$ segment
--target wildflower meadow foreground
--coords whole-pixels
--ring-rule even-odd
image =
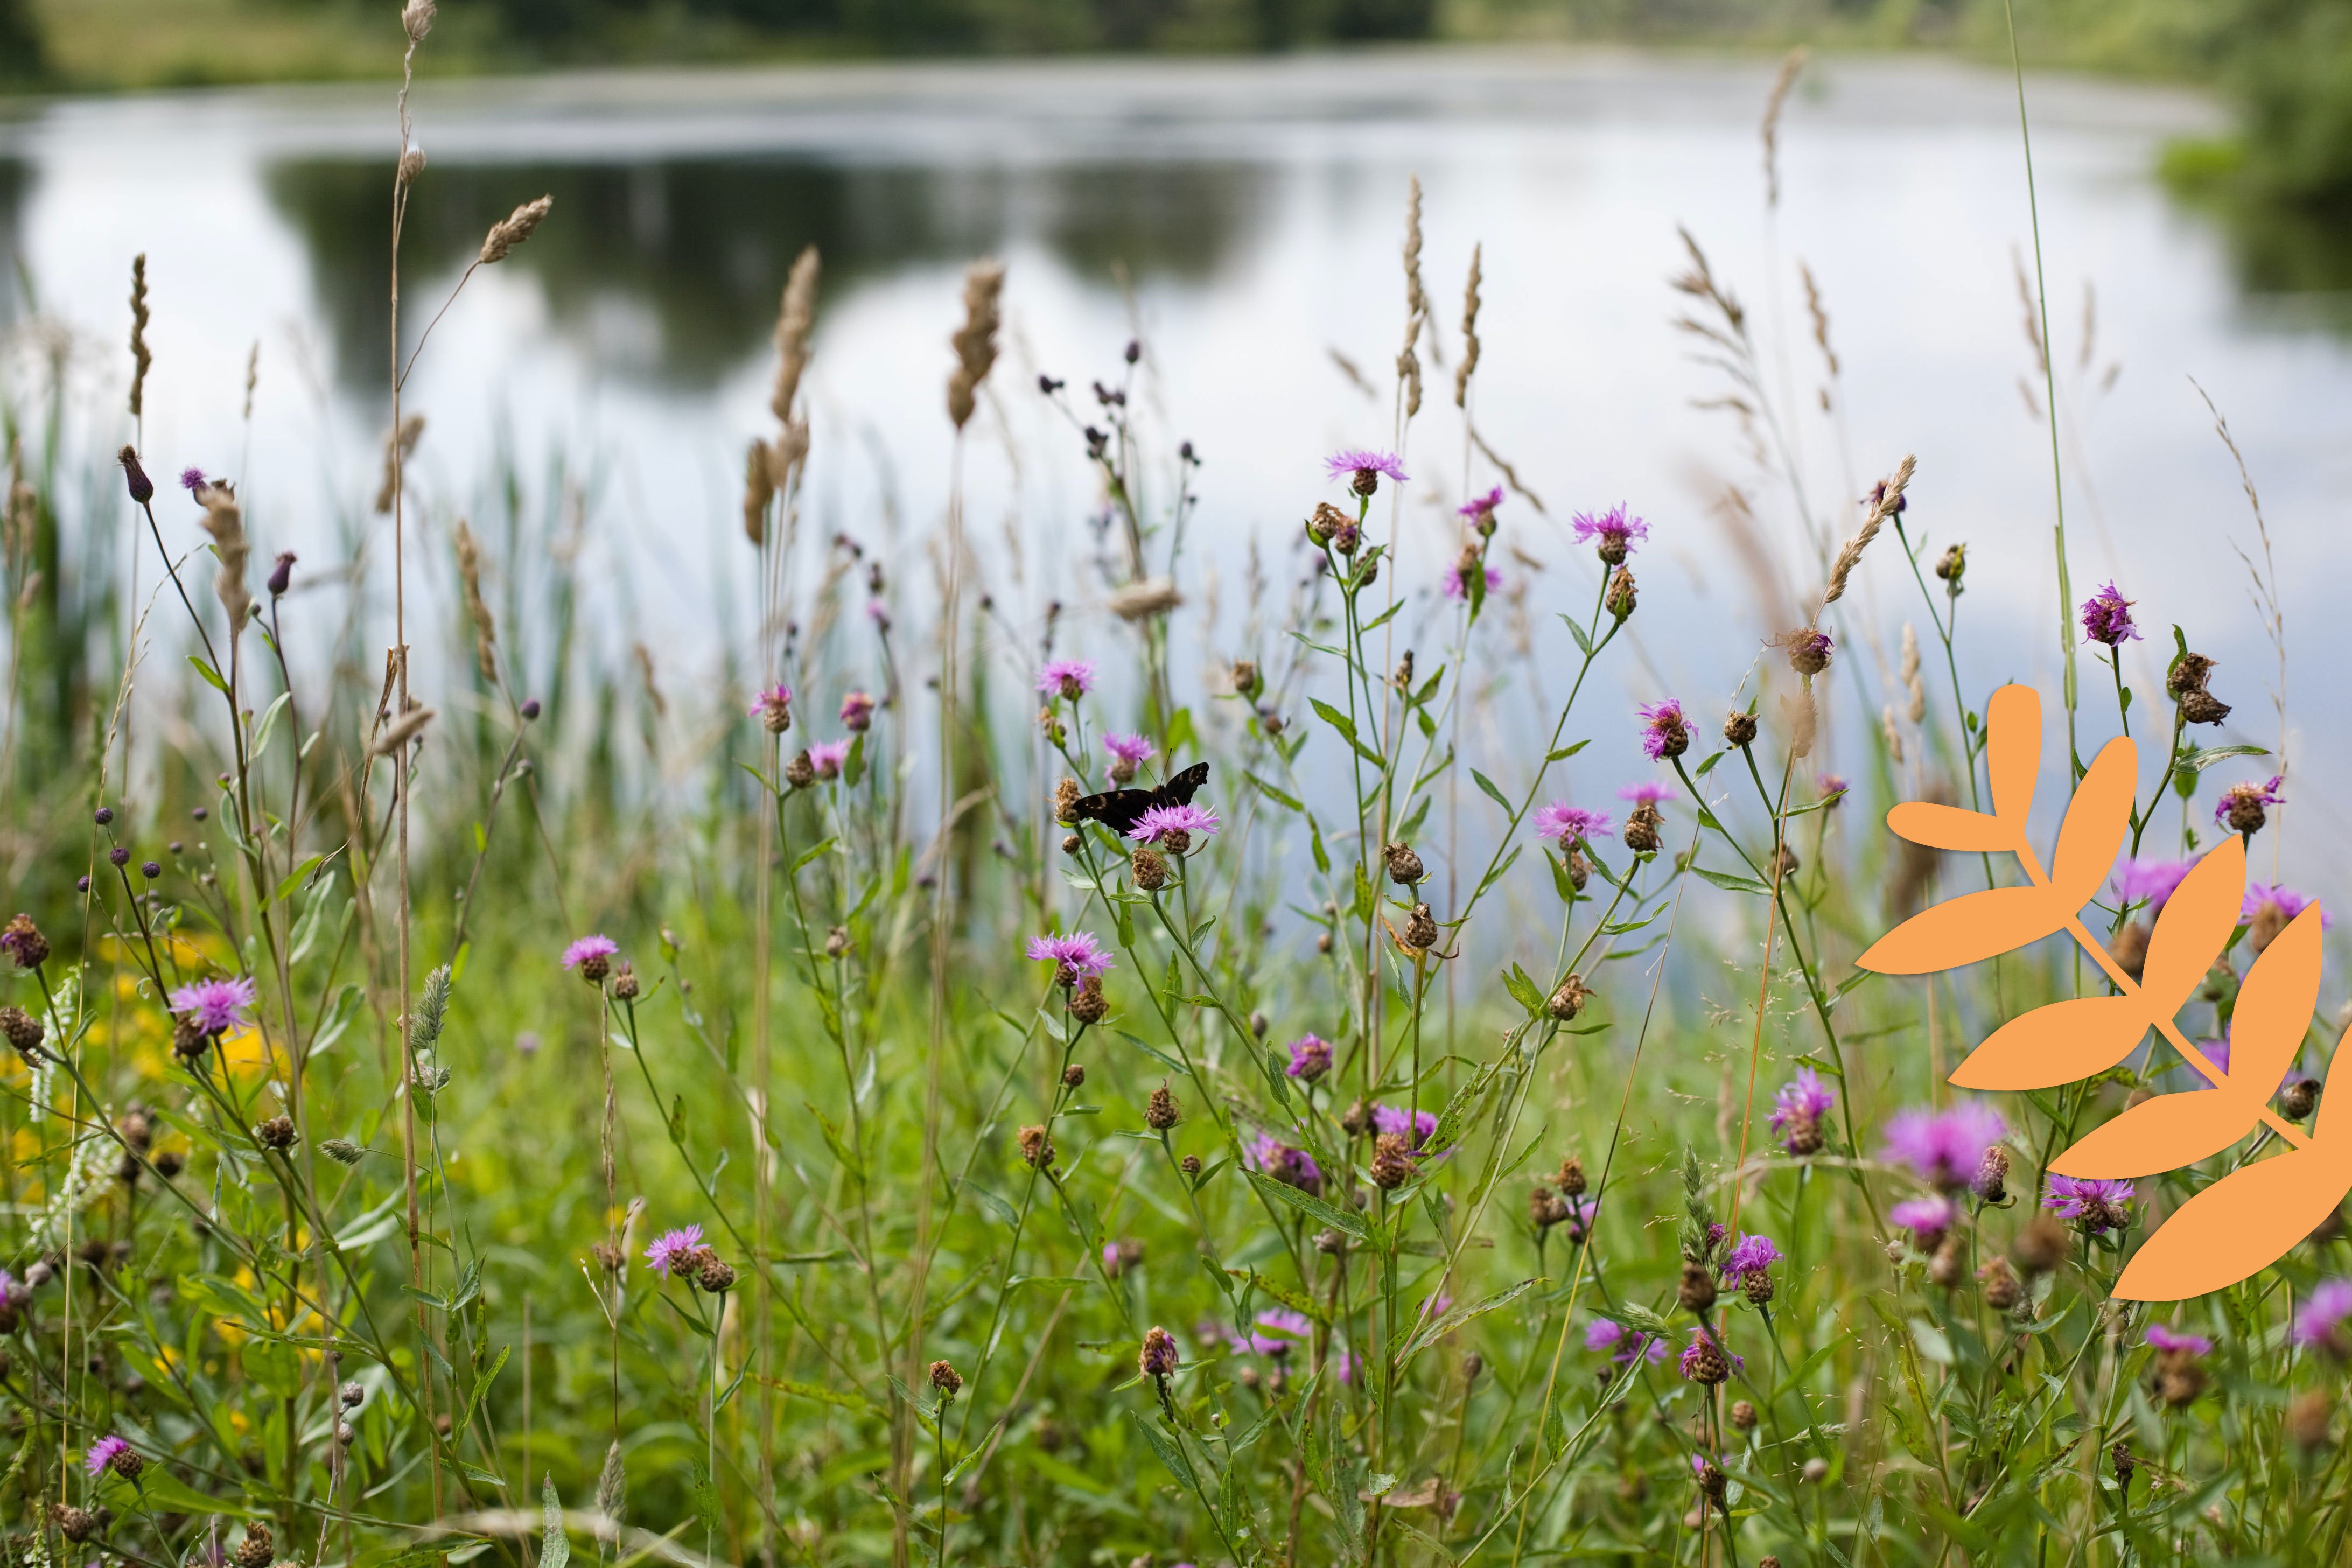
[[[2231,726],[2262,688],[2195,651],[2242,595],[2171,607],[2072,580],[2054,529],[2064,686],[1970,686],[1964,607],[1988,567],[1933,524],[1937,477],[1894,450],[1866,496],[1810,507],[1782,444],[1757,442],[1756,515],[1810,575],[1770,642],[1706,685],[1659,690],[1628,629],[1684,612],[1652,564],[1673,504],[1537,499],[1574,480],[1575,455],[1488,452],[1473,422],[1483,330],[1475,254],[1444,367],[1433,353],[1416,185],[1405,196],[1393,417],[1335,455],[1305,445],[1238,616],[1201,604],[1195,452],[1141,414],[1142,344],[1026,385],[1000,366],[1003,269],[973,263],[943,369],[909,367],[957,477],[927,561],[804,525],[804,481],[833,433],[811,411],[821,257],[794,266],[776,325],[772,423],[750,442],[733,572],[757,580],[761,616],[700,711],[679,717],[554,628],[567,598],[408,473],[424,429],[394,386],[378,510],[348,562],[278,551],[229,475],[142,444],[144,265],[105,459],[79,466],[10,394],[5,969],[0,1510],[11,1564],[569,1563],[1298,1564],[2345,1563],[2352,1507],[2338,1410],[2352,1354],[2352,1131],[2329,1117],[2339,1002],[2319,890],[2258,879],[2298,790],[2284,746]],[[1023,581],[971,529],[961,462],[1014,397],[1061,409],[1100,501],[1059,584]],[[1800,382],[1836,407],[1836,361],[1768,367],[1737,294],[1691,238],[1680,321],[1750,434],[1808,416],[1769,390]],[[540,200],[491,229],[467,279],[565,216]],[[110,613],[88,560],[121,573],[136,547],[146,601]],[[394,212],[426,181],[403,96]],[[2133,685],[2121,649],[2168,648],[2162,686]],[[409,0],[410,68],[428,59],[433,0]]]

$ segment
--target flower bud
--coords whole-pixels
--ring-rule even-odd
[[[1636,607],[1637,596],[1634,579],[1629,568],[1620,565],[1614,572],[1608,585],[1604,599],[1604,607],[1614,619],[1621,623],[1629,618]]]

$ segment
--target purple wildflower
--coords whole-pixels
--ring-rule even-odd
[[[593,959],[609,959],[619,952],[617,943],[608,937],[597,934],[581,938],[569,944],[562,953],[561,962],[562,969],[572,970]]]
[[[1401,485],[1410,478],[1396,455],[1377,450],[1349,448],[1335,453],[1326,459],[1327,475],[1333,479],[1349,478],[1360,495],[1370,496],[1373,491],[1381,476]]]
[[[789,685],[779,682],[776,686],[760,690],[746,710],[751,717],[763,717],[775,711],[788,711],[793,694]]]
[[[1311,1339],[1311,1324],[1304,1315],[1290,1310],[1277,1308],[1259,1312],[1247,1336],[1227,1335],[1230,1349],[1236,1354],[1251,1353],[1272,1358],[1282,1358]]]
[[[1579,542],[1597,542],[1605,558],[1612,564],[1621,563],[1631,552],[1633,542],[1646,541],[1649,531],[1643,520],[1629,516],[1628,508],[1622,503],[1599,514],[1577,513],[1570,523],[1574,539]]]
[[[1102,973],[1113,965],[1113,959],[1090,932],[1080,931],[1058,935],[1042,935],[1031,938],[1026,948],[1026,956],[1033,961],[1048,962],[1056,964],[1055,983],[1066,987],[1074,986],[1083,978]]]
[[[183,470],[178,482],[193,496],[201,491],[210,482],[201,468],[191,467]]]
[[[2251,922],[2267,907],[2275,907],[2282,924],[2298,915],[2315,900],[2284,885],[2249,882],[2241,910],[2241,921]],[[2323,930],[2332,927],[2332,920],[2323,908],[2321,917]]]
[[[1261,1134],[1248,1152],[1250,1164],[1277,1181],[1312,1194],[1320,1194],[1323,1179],[1322,1173],[1314,1159],[1304,1150],[1283,1142],[1269,1134]]]
[[[1408,1113],[1402,1109],[1383,1105],[1373,1107],[1374,1122],[1378,1132],[1393,1135],[1403,1135],[1408,1130]],[[1411,1147],[1417,1150],[1434,1133],[1437,1121],[1436,1113],[1427,1110],[1414,1110],[1410,1119],[1412,1130]]]
[[[844,726],[853,731],[863,731],[869,728],[876,707],[876,700],[864,690],[853,690],[844,696],[839,711],[839,718]]]
[[[2285,804],[2280,790],[2284,775],[2273,775],[2267,782],[2258,784],[2249,781],[2233,784],[2224,791],[2217,804],[2213,815],[2217,826],[2231,827],[2232,813],[2252,810],[2255,828],[2262,825],[2262,807]]]
[[[2231,1027],[2225,1024],[2222,1036],[2219,1038],[2200,1039],[2196,1043],[2199,1049],[2217,1070],[2227,1076],[2231,1050]],[[2194,1089],[2203,1089],[2213,1086],[2204,1074],[2190,1068]]]
[[[1157,843],[1181,832],[1196,838],[1211,837],[1218,831],[1221,824],[1213,809],[1186,804],[1176,805],[1150,807],[1142,813],[1127,835],[1129,839],[1140,843]]]
[[[1784,1256],[1769,1237],[1759,1235],[1745,1235],[1731,1249],[1722,1267],[1725,1279],[1735,1283],[1742,1282],[1748,1274],[1762,1276],[1774,1265],[1783,1260]]]
[[[2336,1279],[2322,1281],[2314,1287],[2294,1317],[2291,1331],[2292,1343],[2303,1348],[2327,1348],[2341,1355],[2347,1342],[2343,1326],[2347,1318],[2352,1318],[2352,1279]]]
[[[2160,910],[2193,867],[2194,861],[2126,858],[2110,881],[2110,892],[2118,905],[2145,901],[2152,911]]]
[[[1775,1133],[1786,1137],[1801,1126],[1816,1131],[1821,1119],[1835,1107],[1836,1092],[1825,1085],[1815,1069],[1810,1067],[1800,1067],[1793,1079],[1778,1089],[1769,1120]]]
[[[1641,746],[1645,755],[1654,762],[1678,754],[1688,747],[1688,733],[1685,718],[1677,700],[1668,699],[1656,703],[1644,705],[1638,710],[1644,725]]]
[[[1661,1337],[1643,1331],[1631,1330],[1609,1319],[1597,1319],[1588,1326],[1583,1343],[1588,1352],[1608,1353],[1614,1364],[1627,1367],[1643,1359],[1654,1364],[1664,1361],[1668,1349]]]
[[[255,1005],[257,987],[250,978],[237,977],[203,981],[182,986],[169,993],[169,1011],[193,1018],[202,1034],[217,1034],[248,1026],[251,1022],[247,1010]]]
[[[1333,1355],[1329,1363],[1339,1382],[1344,1385],[1352,1385],[1358,1364],[1357,1358],[1351,1351],[1341,1349]]]
[[[682,1273],[691,1267],[692,1256],[704,1246],[702,1228],[698,1223],[663,1232],[645,1251],[646,1263],[656,1273],[669,1276]]]
[[[2204,1336],[2177,1331],[2161,1323],[2152,1323],[2147,1326],[2144,1342],[2147,1346],[2162,1352],[2183,1352],[2192,1355],[2209,1355],[2213,1348],[2212,1342]]]
[[[1466,519],[1477,520],[1489,515],[1501,504],[1504,499],[1504,490],[1498,485],[1457,509],[1457,514]]]
[[[1898,1228],[1909,1231],[1921,1251],[1931,1251],[1956,1220],[1957,1212],[1950,1201],[1939,1196],[1929,1196],[1899,1202],[1889,1210],[1889,1221]]]
[[[1653,781],[1643,781],[1622,786],[1616,793],[1619,799],[1635,804],[1659,804],[1676,800],[1679,794],[1671,786]]]
[[[1823,773],[1817,777],[1817,785],[1823,799],[1832,802],[1837,801],[1851,789],[1851,782],[1842,776],[1832,773]]]
[[[1289,1046],[1290,1058],[1286,1072],[1289,1077],[1311,1083],[1328,1072],[1333,1061],[1333,1048],[1330,1043],[1309,1032]]]
[[[2100,1179],[2079,1179],[2053,1173],[2043,1205],[2065,1218],[2078,1220],[2088,1232],[2099,1234],[2126,1223],[2126,1206],[2136,1194],[2132,1182]]]
[[[838,776],[847,757],[851,743],[847,739],[816,743],[810,748],[809,756],[819,778],[830,780]]]
[[[1139,765],[1150,760],[1157,750],[1150,741],[1139,735],[1111,733],[1105,736],[1103,742],[1104,749],[1114,760],[1131,765]]]
[[[1678,1368],[1684,1377],[1689,1379],[1696,1376],[1705,1358],[1712,1352],[1722,1356],[1733,1372],[1744,1371],[1744,1358],[1730,1352],[1703,1327],[1694,1327],[1690,1343],[1684,1348],[1678,1359]]]
[[[2000,1115],[1987,1106],[1964,1101],[1943,1111],[1906,1110],[1891,1118],[1886,1126],[1887,1153],[1930,1184],[1946,1190],[1965,1186],[1978,1168],[1987,1149],[2006,1138],[2007,1127]]]
[[[1075,700],[1092,689],[1096,677],[1096,668],[1090,660],[1057,660],[1047,663],[1040,671],[1035,683],[1036,692],[1050,699],[1055,697]]]
[[[1468,594],[1461,563],[1458,560],[1449,567],[1441,585],[1445,597],[1458,601],[1466,600]],[[1501,586],[1501,574],[1493,566],[1484,566],[1484,592],[1490,594],[1497,592]]]
[[[1582,1245],[1590,1234],[1598,1209],[1598,1198],[1592,1195],[1566,1200],[1566,1216],[1560,1223],[1568,1242],[1571,1245]]]
[[[2141,637],[2128,611],[2133,602],[2124,598],[2111,581],[2081,606],[2081,621],[2087,638],[2114,648],[2126,639],[2136,640]]]
[[[118,1455],[129,1452],[131,1446],[119,1435],[109,1435],[91,1444],[85,1456],[86,1469],[89,1476],[96,1477],[107,1470]]]
[[[1604,837],[1612,831],[1612,821],[1608,814],[1574,806],[1564,801],[1555,801],[1538,809],[1535,815],[1535,830],[1538,837],[1571,843]]]
[[[865,611],[867,617],[882,634],[887,635],[893,626],[892,618],[885,603],[879,597],[867,601]]]

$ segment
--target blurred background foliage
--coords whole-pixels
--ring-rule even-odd
[[[436,69],[496,72],[564,66],[1118,50],[1266,50],[1364,42],[1541,40],[1769,47],[1803,41],[1829,48],[1938,47],[1986,59],[2007,56],[2009,12],[2005,0],[443,0]],[[2303,226],[2352,211],[2352,0],[2017,0],[2016,23],[2030,64],[2206,83],[2226,93],[2240,110],[2242,132],[2228,142],[2176,147],[2166,167],[2179,187],[2234,206],[2242,225],[2262,228],[2266,266],[2283,286],[2327,268],[2333,225]],[[0,0],[0,83],[22,90],[107,90],[247,81],[382,77],[394,67],[401,37],[390,0]]]

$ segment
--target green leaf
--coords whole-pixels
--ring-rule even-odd
[[[1294,812],[1304,813],[1303,804],[1297,798],[1276,788],[1255,774],[1245,771],[1244,775],[1261,795]]]
[[[1583,626],[1565,613],[1559,616],[1570,630],[1581,653],[1590,660],[1593,653],[1593,646]]]
[[[1545,1280],[1538,1279],[1528,1279],[1467,1306],[1456,1306],[1423,1328],[1407,1345],[1400,1360],[1400,1367],[1438,1339],[1475,1319],[1506,1306]]]
[[[201,657],[192,654],[187,656],[187,661],[207,683],[225,695],[229,694],[229,689],[224,679],[207,663]]]
[[[1496,784],[1482,773],[1474,768],[1470,771],[1474,781],[1481,790],[1508,813],[1513,810],[1512,803]]]
[[[1730,891],[1748,893],[1769,898],[1772,891],[1767,885],[1752,878],[1710,870],[1705,868],[1694,866],[1691,869],[1697,875],[1714,886]]]
[[[1189,1460],[1180,1445],[1157,1425],[1139,1413],[1135,1413],[1134,1419],[1163,1465],[1178,1481],[1190,1488],[1197,1488],[1198,1483]]]
[[[1504,975],[1506,986],[1511,995],[1531,1013],[1540,1010],[1545,1000],[1539,989],[1517,963],[1514,962]]]
[[[325,859],[323,852],[312,855],[286,877],[278,886],[269,900],[273,903],[282,902],[307,879],[319,868]]]
[[[2248,744],[2234,744],[2190,750],[2185,748],[2176,761],[2176,768],[2192,773],[2199,773],[2226,759],[2242,756],[2266,756],[2270,754],[2265,748]]]
[[[1556,748],[1549,752],[1546,759],[1548,763],[1564,760],[1576,754],[1590,743],[1588,738],[1579,740],[1567,745]]]
[[[539,1568],[567,1568],[570,1552],[568,1539],[563,1527],[562,1502],[551,1479],[551,1473],[543,1474],[542,1491],[543,1530]]]
[[[1369,1239],[1370,1232],[1365,1221],[1360,1216],[1256,1171],[1244,1171],[1244,1174],[1255,1189],[1267,1200],[1289,1206],[1322,1225],[1360,1240]]]

